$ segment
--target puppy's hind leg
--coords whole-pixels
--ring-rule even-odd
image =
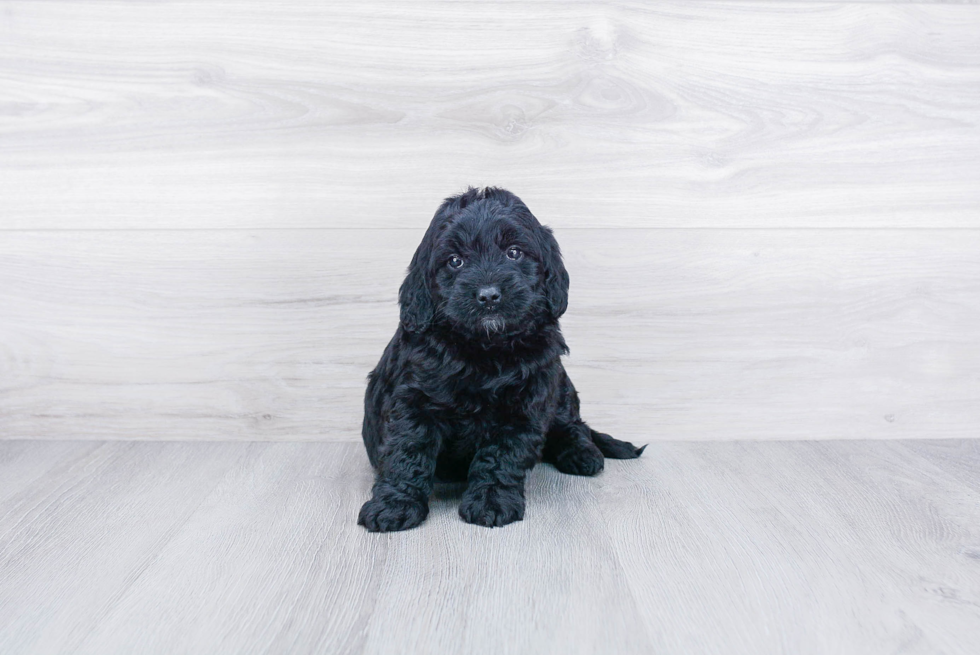
[[[543,453],[543,461],[553,464],[561,472],[573,475],[593,476],[602,471],[604,466],[604,454],[594,443],[590,435],[591,429],[583,422],[579,420],[574,422],[558,425],[553,425],[546,435],[546,441]]]

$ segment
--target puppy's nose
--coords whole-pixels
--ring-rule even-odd
[[[490,286],[479,289],[477,296],[478,301],[482,306],[491,307],[499,304],[501,298],[500,289],[496,286]]]

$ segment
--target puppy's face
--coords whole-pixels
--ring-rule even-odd
[[[437,212],[414,258],[400,292],[402,323],[409,332],[423,332],[433,323],[442,323],[471,339],[492,340],[523,332],[560,317],[567,303],[568,277],[562,264],[559,249],[550,230],[542,226],[515,195],[500,189],[472,190],[447,200]]]
[[[545,310],[540,260],[541,256],[528,230],[504,211],[496,211],[485,204],[475,206],[445,225],[434,249],[432,262],[434,283],[433,294],[438,318],[444,318],[457,330],[475,336],[518,331]]]

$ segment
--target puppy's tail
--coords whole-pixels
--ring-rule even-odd
[[[604,457],[614,459],[629,459],[638,458],[642,453],[647,445],[638,448],[629,442],[618,440],[605,433],[601,433],[589,428],[590,435],[594,443],[602,453]]]

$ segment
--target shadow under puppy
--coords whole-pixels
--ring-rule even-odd
[[[502,526],[524,517],[524,483],[527,472],[542,459],[567,474],[594,475],[603,469],[604,458],[637,458],[643,449],[591,429],[580,417],[578,396],[559,359],[568,351],[557,322],[567,307],[569,279],[551,229],[541,225],[518,196],[500,188],[472,189],[441,204],[414,256],[399,293],[400,325],[368,380],[362,435],[370,462],[378,470],[372,498],[361,507],[357,522],[371,531],[396,531],[418,526],[428,515],[428,501],[436,479],[468,482],[458,512],[465,521],[484,526]]]

